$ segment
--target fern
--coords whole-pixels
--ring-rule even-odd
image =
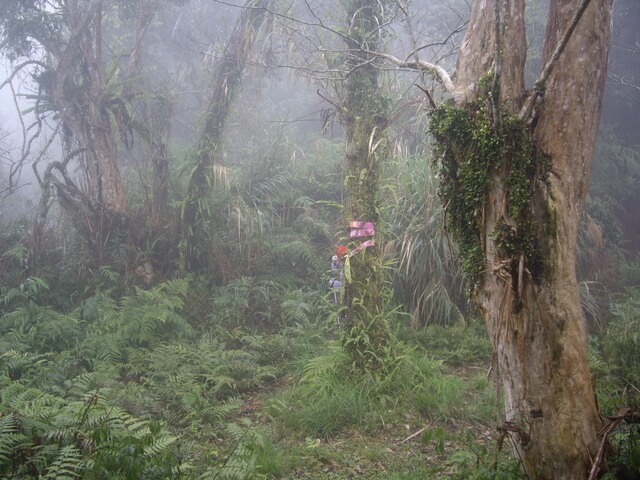
[[[276,247],[275,252],[276,257],[282,262],[306,275],[318,276],[325,272],[328,268],[328,261],[316,251],[311,243],[307,240],[301,240],[297,237],[287,242],[283,242]]]
[[[23,265],[26,259],[28,254],[28,250],[25,245],[18,243],[4,252],[1,256],[2,259],[10,260],[19,265]]]
[[[39,367],[47,361],[48,356],[41,354],[25,352],[19,352],[14,350],[10,350],[0,354],[0,372],[1,372],[14,379],[21,377],[27,370]]]
[[[191,334],[191,328],[179,312],[183,309],[188,283],[186,279],[179,279],[166,282],[150,290],[136,289],[136,295],[127,297],[123,301],[122,305],[123,327],[123,334],[137,345],[153,344],[162,340],[177,339]]]
[[[17,333],[21,335],[23,340],[29,343],[30,350],[38,352],[61,351],[73,347],[81,333],[81,328],[77,318],[72,315],[61,314],[49,307],[43,307],[30,300],[28,300],[0,318],[0,333]]]
[[[56,459],[47,469],[44,479],[69,480],[83,478],[81,473],[82,469],[82,461],[83,457],[80,451],[73,445],[67,445],[61,449]]]
[[[27,443],[29,437],[20,432],[20,427],[13,414],[1,417],[0,418],[0,472],[3,472],[10,465],[12,452],[20,445]]]
[[[303,368],[301,382],[306,383],[316,383],[323,384],[322,379],[327,376],[331,376],[335,374],[339,368],[344,367],[348,362],[348,358],[338,342],[329,343],[330,353],[312,358]]]
[[[100,266],[95,279],[96,283],[96,287],[98,291],[102,292],[108,296],[116,292],[122,282],[121,275],[109,266]]]
[[[259,452],[265,448],[265,439],[263,435],[254,428],[249,419],[244,419],[241,426],[235,423],[228,424],[226,428],[226,433],[233,445],[233,450],[221,464],[207,470],[199,479],[241,480],[260,477],[259,472],[260,466],[257,461]]]
[[[78,316],[90,324],[97,324],[97,328],[104,328],[108,329],[113,326],[113,321],[118,315],[118,309],[116,301],[103,293],[99,293],[84,301],[78,309]]]
[[[47,466],[57,454],[58,450],[57,446],[52,448],[45,448],[41,445],[40,440],[50,427],[49,420],[59,409],[64,404],[55,397],[45,394],[36,388],[29,388],[14,382],[4,387],[0,406],[0,421],[2,433],[0,437],[0,473],[12,472],[12,478],[20,478],[28,472],[43,473]]]
[[[280,305],[281,313],[281,319],[285,324],[290,325],[297,323],[300,324],[308,324],[310,321],[310,313],[312,312],[313,306],[311,302],[313,298],[310,294],[301,290],[292,290],[286,292]]]

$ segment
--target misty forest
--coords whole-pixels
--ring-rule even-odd
[[[640,479],[640,2],[635,0],[0,0],[0,477],[10,479],[546,479]]]

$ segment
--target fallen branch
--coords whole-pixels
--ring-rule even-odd
[[[618,415],[614,417],[609,417],[610,423],[603,428],[599,435],[602,437],[598,450],[592,464],[592,466],[588,480],[595,480],[602,464],[604,459],[604,454],[606,447],[608,444],[608,436],[618,425],[624,419],[631,414],[631,409],[627,408],[620,411]]]
[[[403,440],[397,443],[397,445],[401,445],[416,437],[422,433],[428,428],[432,425],[430,424],[426,426],[417,431],[409,436]]]

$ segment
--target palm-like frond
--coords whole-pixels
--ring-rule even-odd
[[[397,238],[391,245],[398,259],[398,271],[394,282],[396,299],[399,303],[403,303],[412,315],[414,325],[426,325],[430,323],[447,324],[464,318],[462,307],[464,305],[463,282],[444,228],[444,212],[437,194],[437,180],[428,158],[419,157],[400,158],[398,167],[397,205],[390,213],[391,232],[396,232]]]

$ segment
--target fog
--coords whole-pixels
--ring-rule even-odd
[[[340,143],[344,133],[334,107],[341,102],[340,81],[347,73],[335,67],[345,53],[339,31],[342,2],[292,2],[287,8],[275,7],[248,59],[241,84],[226,121],[221,157],[226,165],[240,169],[263,162],[266,148],[287,158],[312,154],[320,141]],[[174,172],[198,141],[211,88],[211,74],[222,61],[242,9],[230,2],[193,1],[187,2],[160,2],[152,21],[137,33],[143,36],[141,52],[134,52],[136,30],[144,19],[135,7],[119,2],[107,2],[101,35],[101,75],[114,75],[111,87],[124,101],[131,121],[144,122],[168,144]],[[34,79],[42,70],[36,66],[20,70],[12,82],[16,97],[8,84],[0,90],[2,145],[2,223],[12,222],[21,216],[31,217],[41,191],[32,166],[42,175],[50,161],[60,161],[72,145],[64,143],[71,137],[50,138],[60,119],[55,106],[41,115],[42,123],[36,128],[34,113],[39,85]],[[640,73],[638,54],[640,42],[635,24],[640,18],[637,1],[619,0],[616,5],[609,75],[604,103],[602,142],[617,142],[630,149],[638,147],[638,116]],[[389,32],[384,45],[384,51],[401,59],[417,48],[424,61],[435,62],[452,72],[455,67],[456,54],[469,12],[466,1],[443,1],[414,4],[408,19],[401,9],[390,9]],[[382,83],[393,105],[391,114],[396,120],[390,131],[394,142],[412,149],[424,148],[425,143],[415,131],[427,131],[426,100],[420,88],[436,97],[444,95],[433,76],[397,68],[390,64],[382,66],[386,72]],[[144,140],[133,133],[130,147],[117,146],[118,163],[129,190],[137,188],[135,180],[148,173],[149,150]],[[530,86],[538,72],[548,1],[532,2],[527,14],[529,47],[527,81]],[[640,222],[628,213],[621,227],[628,244],[632,243]],[[28,57],[17,50],[7,52],[12,61],[5,59],[2,74],[6,79],[13,68]],[[31,49],[33,60],[51,62],[54,51],[47,53],[40,47]],[[82,189],[88,188],[79,164],[68,171]],[[138,73],[126,73],[137,53]],[[600,168],[596,166],[593,181],[598,192]],[[30,111],[21,118],[16,110],[16,101],[22,111]],[[634,163],[637,154],[627,151]]]
[[[273,479],[557,478],[636,478],[639,467],[640,311],[640,0],[616,0],[606,88],[603,92],[610,9],[608,1],[529,0],[521,23],[524,0],[49,0],[0,0],[0,478]],[[543,69],[543,58],[557,48],[560,60]]]

